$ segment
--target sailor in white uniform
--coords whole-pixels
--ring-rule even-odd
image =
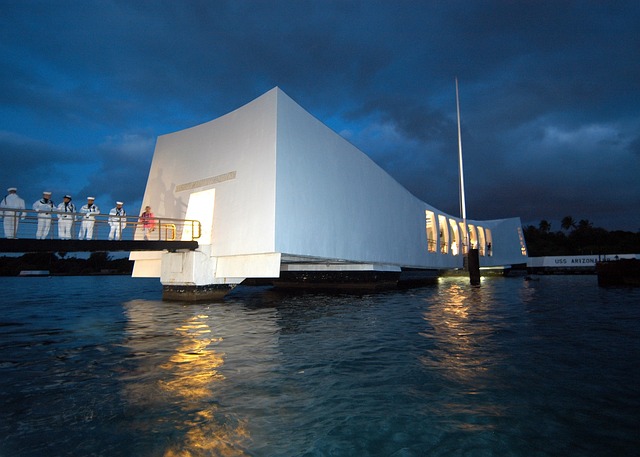
[[[9,239],[15,239],[18,228],[19,220],[25,220],[26,212],[15,211],[21,209],[25,209],[25,201],[17,195],[17,188],[11,187],[7,189],[8,194],[0,202],[0,216],[4,216],[4,227],[5,237]],[[11,210],[2,211],[2,209],[9,209]]]
[[[123,206],[123,202],[117,201],[116,206],[110,210],[109,224],[111,228],[108,238],[110,240],[121,240],[123,230],[126,226],[126,212]]]
[[[97,205],[94,204],[95,197],[87,197],[87,204],[82,206],[80,210],[83,214],[81,226],[78,237],[79,241],[86,237],[86,240],[91,240],[93,232],[95,221],[95,216],[101,213]]]
[[[71,202],[72,198],[70,195],[65,195],[63,202],[58,205],[57,209],[59,213],[58,216],[58,234],[60,239],[65,240],[70,240],[71,238],[72,228],[75,217],[75,205]]]
[[[44,191],[42,199],[37,200],[32,206],[33,210],[38,211],[38,221],[36,237],[38,239],[46,239],[49,233],[51,224],[51,212],[56,210],[55,204],[51,199],[51,191]]]

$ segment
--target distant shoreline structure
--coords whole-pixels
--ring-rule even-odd
[[[640,286],[640,258],[626,259],[619,259],[615,260],[598,262],[596,266],[596,271],[598,278],[598,284],[601,286]]]
[[[562,256],[551,256],[529,257],[527,263],[527,269],[529,273],[536,274],[596,274],[596,265],[600,262],[627,259],[640,259],[640,254],[609,254],[605,255],[597,254],[592,255]]]
[[[23,277],[41,277],[50,276],[50,271],[48,270],[21,270],[18,276]]]

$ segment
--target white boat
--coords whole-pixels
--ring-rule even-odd
[[[24,277],[35,277],[50,276],[50,271],[48,270],[24,270],[20,271],[19,276]]]

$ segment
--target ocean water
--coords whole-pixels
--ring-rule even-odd
[[[190,304],[162,302],[159,280],[114,277],[0,278],[0,457],[13,456],[512,456],[640,456],[640,288],[598,288],[595,276],[540,276],[531,281],[523,278],[487,278],[476,288],[461,278],[450,278],[424,288],[367,294],[282,293],[265,288],[238,288],[221,303]]]

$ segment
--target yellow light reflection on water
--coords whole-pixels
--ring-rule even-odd
[[[221,416],[216,401],[216,389],[225,378],[219,370],[224,364],[224,354],[215,350],[215,345],[223,340],[212,333],[207,315],[201,314],[189,316],[175,328],[163,328],[163,321],[154,319],[153,315],[158,312],[154,302],[134,301],[128,303],[127,313],[130,320],[130,338],[127,343],[137,353],[153,355],[141,359],[141,365],[138,372],[122,375],[127,381],[127,391],[133,404],[168,411],[167,416],[155,423],[135,423],[146,433],[166,428],[168,422],[179,416],[179,421],[172,424],[180,437],[167,445],[162,455],[166,457],[243,456],[247,454],[243,451],[249,439],[245,420]],[[174,333],[167,339],[173,343],[179,341],[170,355],[157,350],[158,341],[154,336],[159,334],[164,335]],[[169,412],[177,405],[183,413],[176,415]]]
[[[182,339],[181,345],[177,347],[175,352],[161,368],[169,373],[169,380],[160,382],[164,390],[182,404],[185,411],[191,411],[196,408],[195,412],[190,413],[191,417],[183,423],[186,433],[182,443],[172,445],[164,454],[165,457],[188,457],[206,455],[229,456],[241,456],[246,454],[238,447],[239,442],[243,441],[248,437],[244,423],[240,423],[233,428],[215,421],[215,407],[204,400],[213,398],[216,383],[225,378],[217,369],[224,364],[224,354],[218,353],[211,348],[211,344],[222,340],[211,336],[211,331],[206,322],[207,315],[197,315],[176,329]]]
[[[492,387],[496,382],[493,369],[496,363],[500,363],[502,356],[496,349],[492,342],[492,336],[496,331],[495,324],[492,320],[492,297],[486,289],[471,287],[466,279],[456,278],[440,279],[438,298],[429,304],[422,316],[429,328],[420,334],[431,340],[433,346],[419,359],[423,366],[432,374],[443,377],[446,382],[446,391],[438,400],[438,406],[460,419],[456,421],[458,427],[465,429],[484,429],[491,428],[492,419],[485,421],[476,418],[493,418],[504,415],[504,411],[490,401]]]

